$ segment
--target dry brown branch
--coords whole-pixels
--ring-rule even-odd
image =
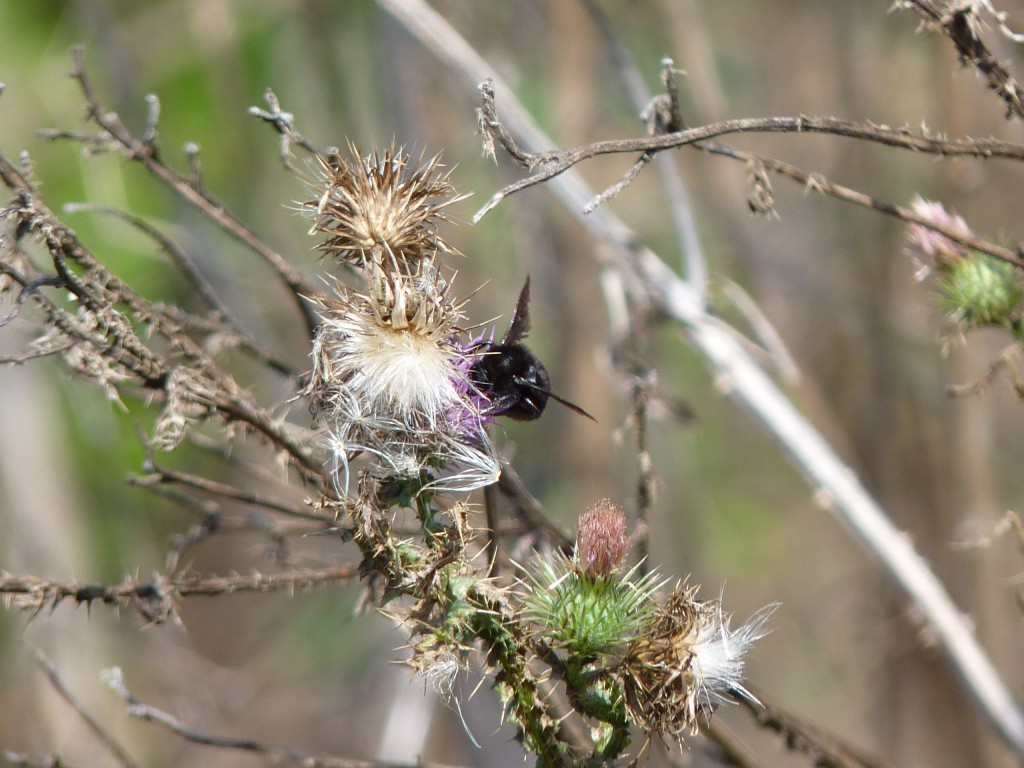
[[[966,67],[976,68],[984,77],[988,86],[1005,104],[1007,119],[1014,117],[1024,118],[1024,103],[1018,83],[1010,74],[1006,66],[998,61],[982,38],[983,22],[979,11],[987,10],[995,16],[1005,34],[1009,32],[999,15],[995,14],[988,2],[939,2],[935,0],[898,0],[894,7],[900,9],[913,9],[924,19],[924,27],[948,36],[955,46],[961,63]]]
[[[105,671],[105,682],[126,704],[126,711],[131,717],[159,725],[187,741],[210,747],[239,750],[258,754],[275,763],[286,761],[300,764],[305,768],[378,768],[401,765],[376,761],[352,759],[317,753],[298,748],[275,745],[253,739],[224,737],[212,735],[187,726],[169,713],[141,702],[125,686],[120,668],[113,668]],[[418,762],[417,765],[447,768],[441,764]]]
[[[32,646],[28,646],[37,663],[43,671],[52,687],[65,702],[71,707],[103,745],[117,760],[125,768],[137,768],[137,764],[111,734],[105,729],[90,715],[84,709],[62,680],[56,668],[42,652]]]
[[[821,768],[892,768],[892,764],[875,756],[818,726],[769,704],[763,704],[765,697],[759,690],[756,695],[762,704],[744,698],[739,701],[764,727],[775,731],[784,738],[787,748],[806,754]]]
[[[213,597],[244,592],[260,593],[301,591],[335,583],[351,581],[358,577],[358,569],[349,565],[315,570],[307,570],[276,574],[255,573],[248,575],[214,576],[183,575],[170,578],[158,576],[148,583],[129,579],[117,585],[91,584],[65,584],[46,580],[33,576],[17,576],[5,573],[0,574],[0,594],[7,608],[13,607],[28,611],[35,616],[45,609],[54,610],[67,599],[90,607],[97,602],[114,607],[134,607],[149,621],[161,624],[175,617],[174,601],[182,598],[199,597]]]
[[[157,177],[182,199],[199,210],[206,217],[259,256],[269,265],[289,289],[311,337],[318,320],[311,306],[301,297],[317,295],[316,288],[301,275],[279,254],[262,241],[244,224],[228,211],[226,207],[209,193],[195,185],[160,161],[151,130],[148,140],[136,138],[124,125],[117,114],[103,109],[98,100],[84,65],[84,47],[76,46],[72,51],[74,66],[71,76],[78,82],[85,97],[88,115],[103,132],[102,139],[109,137],[128,158],[139,163]],[[78,135],[64,133],[50,137],[80,139]]]
[[[889,147],[949,157],[959,156],[1024,160],[1024,146],[994,139],[969,139],[951,140],[940,137],[913,133],[907,129],[893,129],[887,126],[823,117],[773,117],[734,119],[659,135],[629,139],[599,141],[566,150],[531,152],[521,148],[509,131],[502,125],[495,108],[493,83],[486,81],[480,85],[482,100],[479,124],[488,137],[502,146],[515,161],[531,172],[530,176],[508,185],[496,193],[473,217],[476,222],[509,195],[552,179],[585,160],[607,154],[658,152],[694,144],[720,136],[739,133],[817,133],[861,140]]]
[[[13,193],[13,201],[3,209],[3,216],[13,220],[22,237],[33,235],[41,241],[50,255],[57,276],[20,273],[7,259],[0,263],[0,270],[29,291],[31,300],[44,312],[48,324],[71,344],[65,358],[81,373],[105,389],[110,397],[117,400],[119,390],[132,381],[152,392],[164,393],[173,406],[178,397],[179,407],[166,415],[178,422],[177,431],[182,434],[180,426],[216,413],[226,420],[245,423],[289,455],[310,478],[320,478],[322,468],[309,446],[297,440],[280,419],[267,412],[184,331],[191,325],[206,326],[203,321],[176,310],[169,311],[142,298],[108,270],[48,208],[25,173],[0,152],[0,177]],[[40,283],[58,284],[72,293],[82,310],[72,315],[34,288]],[[121,308],[169,341],[173,357],[155,352],[141,338]]]
[[[905,222],[926,227],[970,248],[1023,268],[1024,258],[1019,251],[1014,251],[972,235],[966,235],[922,217],[910,209],[887,202],[870,195],[832,182],[822,175],[808,172],[794,165],[755,153],[739,150],[712,142],[705,142],[695,146],[707,152],[733,158],[747,163],[756,162],[764,169],[804,185],[808,191],[813,191],[878,212]]]
[[[494,195],[473,218],[478,220],[509,195],[547,181],[583,161],[603,154],[627,152],[646,152],[692,145],[706,151],[760,164],[762,168],[793,179],[827,195],[884,213],[909,223],[920,224],[969,247],[1024,268],[1024,258],[1018,253],[979,238],[965,235],[929,221],[907,209],[832,182],[820,175],[806,172],[791,164],[713,143],[707,140],[711,137],[740,132],[815,132],[861,139],[899,148],[948,156],[1001,157],[1019,160],[1024,159],[1024,146],[992,140],[945,140],[893,130],[883,126],[824,118],[763,118],[729,121],[647,138],[597,142],[566,150],[535,153],[523,151],[502,124],[495,111],[493,86],[485,82],[480,87],[483,98],[481,125],[518,162],[529,170],[541,169],[528,177],[508,185]]]

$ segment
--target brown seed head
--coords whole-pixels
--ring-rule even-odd
[[[318,158],[321,166],[319,177],[311,185],[319,195],[316,200],[306,202],[303,207],[311,210],[315,219],[310,234],[321,233],[327,235],[327,240],[317,248],[341,260],[361,267],[368,259],[405,273],[415,273],[422,261],[432,259],[437,250],[456,253],[437,233],[437,224],[446,219],[445,208],[460,199],[448,181],[449,172],[444,170],[438,155],[410,170],[411,157],[395,146],[381,152],[364,155],[350,143],[348,159],[336,153]]]
[[[704,626],[713,621],[716,604],[699,602],[693,598],[698,588],[679,585],[659,611],[658,616],[650,628],[631,645],[623,662],[623,679],[628,708],[635,721],[649,733],[667,733],[682,737],[684,732],[696,733],[698,725],[697,716],[701,709],[701,688],[695,647]]]

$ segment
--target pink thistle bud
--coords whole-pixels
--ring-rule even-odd
[[[579,518],[576,548],[576,566],[583,575],[592,579],[606,579],[621,565],[628,551],[628,536],[625,516],[620,508],[607,499],[602,499],[585,511]]]
[[[919,279],[923,279],[933,267],[945,270],[964,258],[967,252],[967,247],[934,230],[919,224],[911,224],[908,230],[907,240],[926,260],[920,264],[917,274]],[[911,205],[913,212],[929,222],[962,236],[969,237],[973,234],[962,216],[948,212],[940,202],[926,200],[916,195]]]

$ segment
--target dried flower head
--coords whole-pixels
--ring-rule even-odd
[[[699,715],[708,719],[717,707],[738,695],[753,699],[742,683],[744,655],[753,643],[766,634],[765,624],[777,606],[770,605],[757,612],[735,632],[729,628],[730,616],[723,612],[720,600],[699,601],[694,598],[698,588],[679,583],[645,633],[632,643],[624,659],[621,671],[627,706],[633,719],[649,733],[666,733],[681,738],[685,732],[696,733]]]
[[[340,260],[360,267],[368,260],[391,264],[406,273],[416,272],[421,261],[432,259],[436,251],[455,252],[437,233],[438,222],[446,220],[445,209],[460,198],[451,186],[438,155],[410,170],[410,156],[394,146],[380,153],[364,155],[350,143],[348,159],[337,153],[319,157],[320,169],[317,179],[309,184],[317,192],[317,199],[303,204],[313,212],[314,220],[310,233],[324,233],[328,239],[318,248]]]
[[[499,470],[493,447],[484,430],[485,421],[475,404],[467,349],[457,341],[455,324],[461,316],[460,307],[448,298],[448,285],[432,265],[424,265],[415,275],[390,272],[370,264],[365,271],[370,289],[366,295],[336,284],[333,298],[320,301],[323,320],[314,340],[312,373],[308,391],[313,397],[313,408],[326,429],[335,467],[346,474],[349,459],[362,452],[370,456],[371,467],[380,477],[417,478],[443,470],[449,475],[444,481],[434,477],[427,481],[436,489],[469,490],[495,481]]]
[[[576,542],[575,563],[580,572],[591,579],[602,579],[610,577],[622,564],[627,554],[629,545],[625,515],[620,508],[607,499],[602,499],[588,509],[580,516]]]
[[[908,229],[907,241],[924,259],[916,258],[917,269],[915,274],[919,281],[927,277],[932,268],[947,269],[967,255],[967,247],[928,227],[913,223]],[[916,195],[911,205],[913,212],[927,221],[969,238],[973,234],[966,222],[961,216],[948,212],[941,202],[926,200]]]
[[[406,663],[413,669],[436,694],[446,701],[454,700],[454,687],[458,674],[466,664],[451,644],[438,641],[435,636],[428,636],[415,645],[411,646],[412,652]]]

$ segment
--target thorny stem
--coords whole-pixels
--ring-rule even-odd
[[[112,311],[116,302],[125,305],[132,313],[163,333],[193,366],[195,375],[208,381],[218,395],[209,404],[224,418],[248,424],[290,455],[312,477],[320,476],[322,469],[310,447],[295,440],[282,423],[257,406],[229,375],[220,370],[210,357],[176,325],[165,320],[162,311],[137,295],[121,281],[107,271],[43,202],[22,172],[0,152],[0,177],[18,198],[17,209],[13,209],[24,232],[35,232],[43,239],[63,286],[73,293],[84,307],[106,322],[105,336],[100,336],[82,327],[80,319],[63,312],[36,291],[31,298],[43,307],[50,320],[70,338],[80,340],[129,371],[149,389],[163,389],[172,367],[139,340],[130,325],[120,313]],[[4,262],[2,269],[25,287],[34,281],[17,273]],[[89,279],[75,275],[66,264],[73,261]]]
[[[97,602],[114,606],[133,604],[141,606],[163,604],[170,608],[178,598],[209,597],[246,592],[261,593],[310,589],[326,585],[354,580],[358,574],[357,569],[348,565],[314,570],[306,570],[275,574],[254,573],[250,575],[214,576],[199,576],[188,574],[171,578],[161,577],[149,582],[128,580],[118,585],[96,584],[67,584],[30,577],[0,574],[0,594],[3,600],[20,599],[20,605],[37,613],[46,607],[55,608],[67,599],[88,607]],[[147,608],[146,615],[152,619],[156,615],[170,616],[174,611],[153,611]]]
[[[925,21],[925,26],[930,29],[936,29],[950,38],[957,50],[961,63],[965,66],[973,66],[984,76],[990,89],[1005,103],[1008,117],[1024,118],[1024,102],[1019,84],[1010,74],[1007,68],[997,60],[981,37],[981,21],[978,7],[983,3],[967,2],[948,2],[940,3],[933,0],[899,0],[894,7],[914,9]],[[1008,32],[1002,22],[1002,18],[997,17],[1004,32]]]
[[[515,629],[515,621],[505,613],[503,606],[479,592],[473,592],[472,597],[479,605],[473,628],[485,645],[488,663],[497,670],[494,685],[506,708],[509,720],[520,727],[525,747],[538,756],[538,766],[561,766],[574,764],[570,745],[558,724],[550,715],[541,697],[540,688],[529,668],[524,651],[524,639]]]

